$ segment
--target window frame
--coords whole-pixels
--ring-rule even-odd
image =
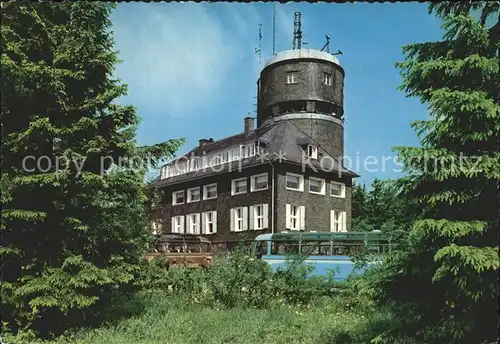
[[[202,196],[201,193],[201,189],[198,185],[198,187],[195,187],[187,189],[187,192],[186,203],[192,203],[201,201]],[[197,189],[198,191],[199,199],[195,200],[192,199],[191,196],[190,192]]]
[[[308,145],[307,148],[307,155],[312,159],[318,159],[318,147],[314,145]]]
[[[218,196],[217,183],[211,183],[213,184],[208,184],[203,186],[203,200],[205,200],[216,199]],[[215,186],[215,196],[213,197],[208,197],[207,192],[208,194],[208,188],[213,187]]]
[[[287,172],[285,176],[285,186],[287,190],[302,192],[304,191],[304,176],[299,174],[288,172]],[[299,182],[299,187],[297,188],[292,188],[288,186],[288,179],[289,175],[291,177],[298,177],[299,179],[298,184]]]
[[[327,86],[332,86],[333,82],[333,77],[332,73],[323,72],[323,84]]]
[[[250,192],[255,192],[267,190],[269,189],[269,176],[268,172],[250,176],[251,185],[250,186]],[[256,189],[255,187],[257,178],[265,176],[266,178],[266,187],[264,188]]]
[[[242,177],[244,178],[240,178],[232,179],[231,184],[231,194],[232,196],[237,195],[246,194],[248,191],[248,182],[247,177]],[[236,183],[241,181],[245,181],[245,190],[242,192],[236,192]]]
[[[191,213],[186,215],[187,223],[188,230],[185,230],[185,233],[188,234],[200,235],[201,231],[200,225],[201,223],[201,218],[199,213]],[[196,230],[194,232],[192,229],[194,223]],[[192,220],[194,217],[194,222]]]
[[[300,206],[292,205],[290,205],[290,212],[289,216],[290,218],[289,223],[290,221],[290,230],[300,230]],[[295,226],[293,226],[291,225],[294,220],[296,221]],[[296,211],[294,212],[293,210],[295,207]]]
[[[346,232],[346,211],[344,210],[337,210],[333,209],[331,210],[330,221],[330,232],[336,233],[345,232]],[[335,220],[335,214],[338,214],[338,220]],[[334,230],[335,225],[337,225],[338,229],[339,230]]]
[[[309,177],[308,189],[309,193],[321,195],[325,195],[326,187],[326,183],[325,179],[321,178],[311,177]],[[311,180],[321,182],[321,188],[319,192],[311,190]]]
[[[341,198],[345,198],[345,184],[340,182],[332,181],[330,181],[330,196],[332,197]],[[341,193],[340,195],[336,195],[332,194],[332,189],[333,191],[332,185],[334,184],[339,185],[341,188]]]
[[[202,224],[201,229],[202,227],[202,234],[207,235],[216,234],[217,232],[217,213],[216,209],[211,211],[207,211],[202,213]],[[210,224],[210,222],[213,226],[213,230],[209,234],[208,229],[208,224]],[[208,221],[208,217],[210,214],[212,218],[211,221]]]
[[[172,204],[173,206],[178,205],[185,204],[186,201],[185,190],[177,190],[172,192]],[[177,202],[176,195],[182,193],[183,197],[183,201],[181,202]]]
[[[232,225],[230,229],[231,232],[242,232],[247,230],[247,226],[245,224],[246,222],[248,226],[248,208],[244,206],[242,207],[235,207],[230,209],[232,220]],[[241,217],[237,216],[238,211],[241,211]],[[240,223],[241,220],[241,228],[236,225]]]
[[[288,85],[293,84],[297,84],[298,82],[296,77],[296,73],[298,72],[292,71],[286,73],[286,84]]]
[[[185,229],[184,216],[182,215],[176,215],[178,216],[173,216],[171,219],[172,223],[172,227],[171,231],[172,233],[183,234],[185,233]],[[175,227],[175,228],[179,227],[179,230],[176,229],[174,232],[173,228]],[[176,221],[180,219],[183,221]],[[174,222],[175,220],[175,224],[174,226]]]

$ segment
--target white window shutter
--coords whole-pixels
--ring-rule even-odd
[[[248,207],[244,207],[243,210],[243,230],[247,230],[248,228]]]
[[[249,225],[249,229],[252,230],[256,228],[254,221],[255,221],[255,210],[254,206],[250,206],[249,208],[250,218]]]
[[[268,204],[264,204],[263,207],[263,217],[264,215],[263,222],[263,226],[264,228],[268,228],[269,227],[268,220]]]
[[[253,191],[255,187],[255,179],[252,175],[250,178],[251,184],[251,186],[250,190]]]
[[[191,227],[191,217],[192,216],[188,215],[186,217],[186,228],[185,233],[190,233]]]
[[[171,220],[171,231],[172,233],[176,233],[176,228],[175,223],[176,225],[175,217],[172,217]]]
[[[300,206],[299,210],[300,222],[300,230],[305,230],[305,206]]]
[[[205,226],[206,228],[207,213],[203,213],[201,216],[201,227],[200,229],[201,235],[206,234],[206,230]]]
[[[185,219],[183,215],[181,218],[180,216],[180,233],[185,233]]]
[[[235,209],[230,209],[230,231],[234,231],[235,229],[235,224],[234,217]]]
[[[212,229],[213,227],[213,233],[216,233],[217,231],[217,211],[213,211],[212,214],[212,218],[213,224]]]
[[[291,225],[291,206],[290,204],[286,204],[286,228],[289,229],[290,229]]]
[[[197,232],[198,233],[194,233],[200,235],[202,234],[201,223],[201,217],[200,213],[197,213],[196,216]]]
[[[330,231],[333,232],[334,232],[334,226],[335,216],[335,212],[336,211],[332,210],[330,212]]]
[[[345,211],[341,213],[342,229],[343,233],[344,232],[348,231],[346,229],[346,213]]]

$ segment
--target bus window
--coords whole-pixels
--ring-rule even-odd
[[[320,244],[319,251],[319,255],[330,255],[332,254],[331,249],[331,243],[329,242],[321,242]]]
[[[256,256],[260,257],[263,255],[267,255],[267,241],[259,241],[256,243],[255,252]]]
[[[278,241],[276,242],[272,242],[271,245],[271,254],[278,255],[298,254],[299,252],[299,245],[297,241]]]
[[[273,255],[277,255],[279,254],[278,250],[279,250],[278,244],[276,242],[272,242],[271,245],[271,254]]]
[[[307,255],[318,255],[319,253],[319,242],[317,241],[302,241],[301,246],[301,253]]]
[[[348,253],[347,246],[346,248],[346,243],[337,241],[335,242],[333,242],[332,251],[332,255],[347,255]]]

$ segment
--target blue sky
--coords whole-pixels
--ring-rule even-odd
[[[260,69],[258,58],[254,51],[258,43],[258,24],[262,22],[263,40],[263,62],[272,55],[272,3],[133,3],[119,3],[112,16],[115,45],[122,63],[117,66],[115,74],[129,87],[128,95],[119,99],[120,103],[134,105],[142,119],[137,138],[140,145],[152,144],[174,138],[184,137],[187,141],[178,153],[183,153],[195,146],[200,138],[220,139],[243,131],[243,118],[255,109],[256,83]],[[362,163],[350,167],[361,176],[357,181],[369,185],[374,178],[394,178],[401,174],[393,169],[399,167],[388,160],[384,169],[381,162],[383,157],[394,157],[391,147],[403,145],[418,145],[418,140],[409,123],[427,117],[427,107],[414,98],[407,98],[404,92],[396,90],[402,80],[394,63],[403,59],[401,46],[415,42],[434,41],[441,39],[440,20],[427,12],[427,5],[418,3],[363,3],[329,4],[290,3],[276,5],[276,52],[292,48],[293,26],[293,13],[299,10],[302,14],[303,42],[307,42],[306,48],[322,49],[326,33],[331,37],[330,51],[342,50],[343,54],[338,57],[345,72],[345,155]],[[365,166],[363,161],[373,161]]]

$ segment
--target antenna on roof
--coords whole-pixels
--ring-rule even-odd
[[[273,9],[273,40],[272,55],[274,56],[276,53],[275,45],[275,41],[276,23],[276,4],[275,2]]]
[[[255,54],[258,54],[259,58],[259,64],[261,64],[262,60],[262,25],[261,23],[258,25],[259,29],[259,34],[258,32],[259,38],[259,43],[258,48],[255,48]]]
[[[321,51],[322,51],[326,48],[327,53],[329,53],[329,49],[330,37],[329,38],[328,34],[325,35],[326,38],[326,42],[324,46],[322,47]]]
[[[339,49],[336,53],[332,53],[332,55],[343,55],[343,52],[340,50]]]
[[[293,46],[293,50],[300,49],[301,49],[302,30],[301,29],[301,13],[299,12],[295,12],[294,15],[295,15],[294,22],[294,29]]]

